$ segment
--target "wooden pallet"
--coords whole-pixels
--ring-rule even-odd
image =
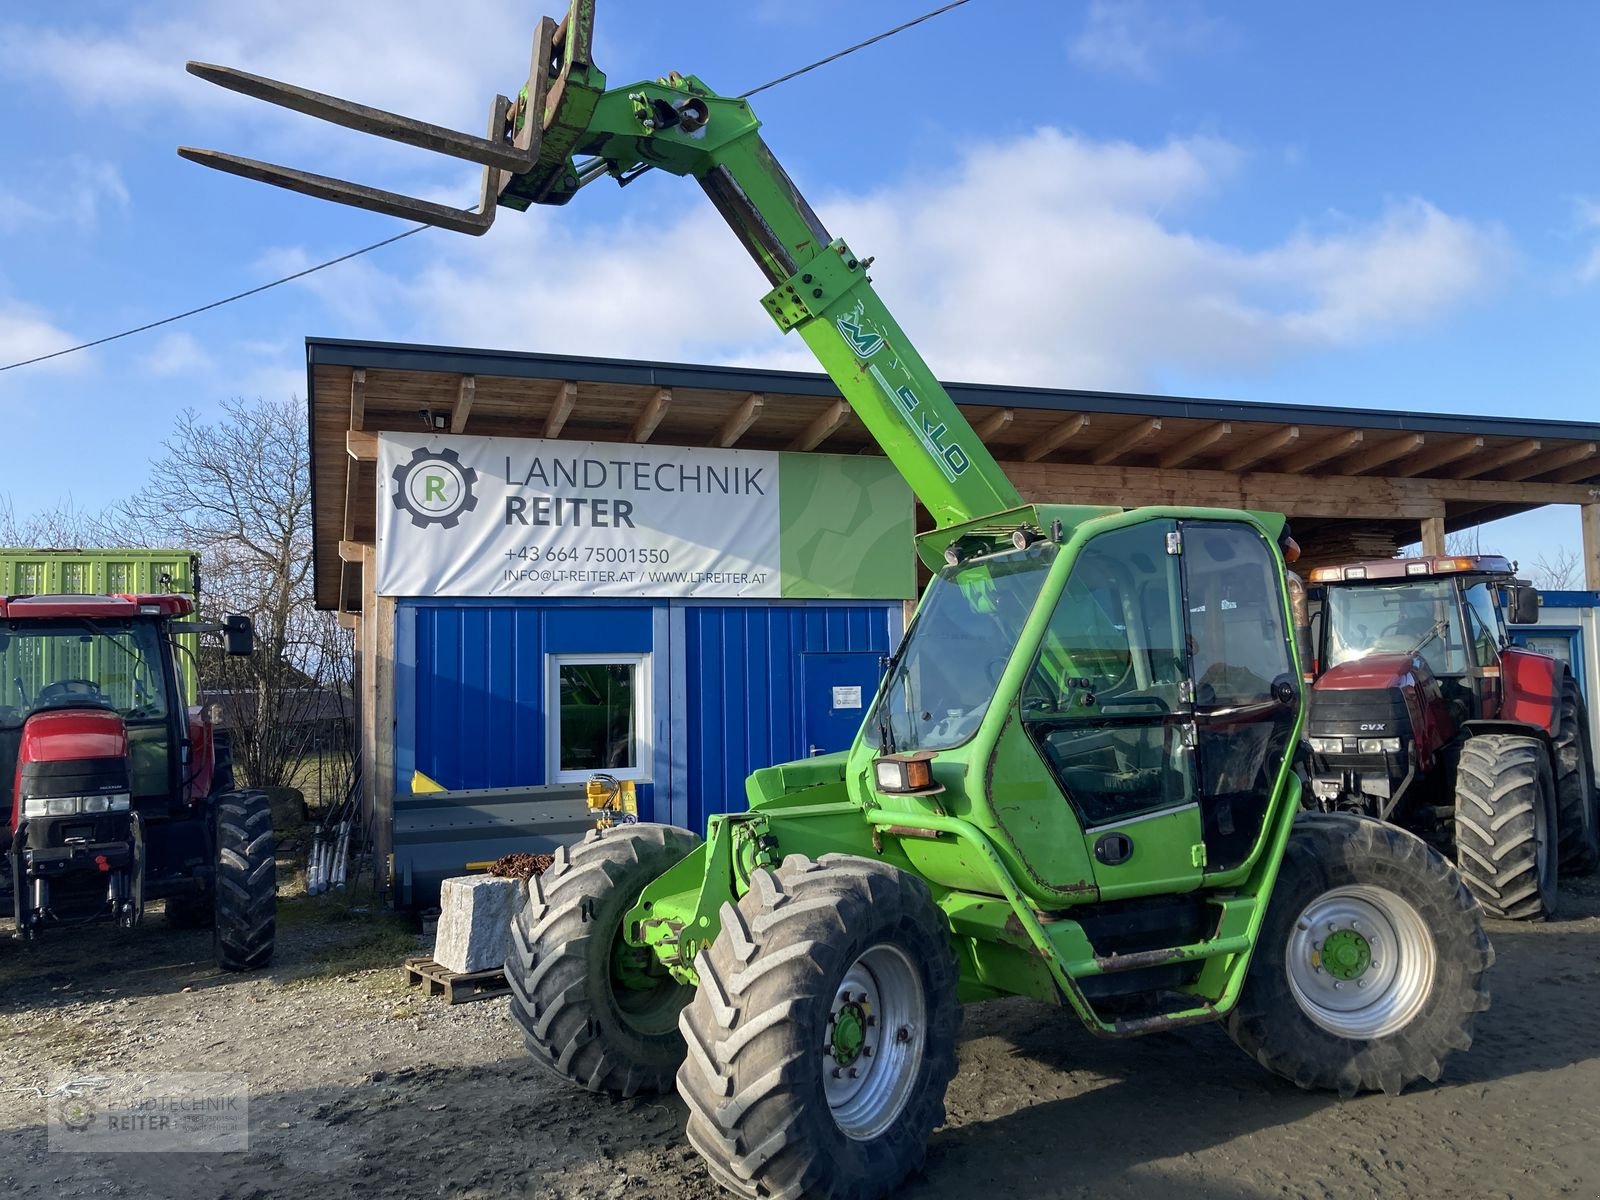
[[[491,999],[507,994],[510,990],[503,969],[498,968],[474,972],[460,973],[451,972],[427,957],[415,957],[404,960],[403,969],[408,986],[423,985],[427,995],[442,994],[449,1005]]]

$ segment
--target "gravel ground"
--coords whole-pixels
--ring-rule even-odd
[[[269,971],[229,977],[211,967],[209,935],[168,931],[158,916],[130,934],[103,927],[59,933],[31,948],[0,940],[0,1189],[6,1197],[380,1198],[529,1196],[538,1200],[625,1197],[701,1198],[718,1195],[681,1136],[685,1112],[675,1097],[612,1103],[553,1081],[526,1061],[502,999],[449,1007],[405,987],[392,963],[428,947],[404,929],[330,901],[285,900],[277,961]],[[1600,1196],[1600,885],[1586,880],[1563,888],[1561,919],[1540,927],[1491,923],[1497,953],[1493,1008],[1479,1021],[1477,1041],[1441,1085],[1347,1101],[1301,1092],[1259,1070],[1213,1026],[1109,1043],[1088,1035],[1069,1015],[1017,1000],[970,1007],[946,1127],[935,1133],[926,1170],[900,1193],[909,1200],[1002,1196],[1254,1200],[1261,1198]],[[235,1154],[68,1155],[46,1151],[43,1090],[65,1077],[238,1069],[250,1077],[250,1150]]]

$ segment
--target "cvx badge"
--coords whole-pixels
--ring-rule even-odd
[[[477,498],[473,490],[478,475],[474,469],[461,463],[458,453],[448,448],[437,450],[420,447],[414,450],[409,461],[397,465],[393,471],[394,490],[392,498],[395,507],[409,514],[415,526],[438,525],[448,529],[456,527],[462,514],[476,508]]]

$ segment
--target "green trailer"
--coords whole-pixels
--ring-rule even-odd
[[[43,595],[135,595],[174,594],[188,597],[198,608],[201,577],[199,554],[179,549],[105,548],[44,548],[0,547],[0,597]],[[188,704],[200,703],[196,662],[198,636],[180,633],[174,640],[184,653],[179,653],[179,675]],[[75,673],[95,677],[93,669]],[[50,677],[61,677],[58,670]]]

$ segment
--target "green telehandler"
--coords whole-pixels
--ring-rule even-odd
[[[1292,760],[1302,727],[1302,691],[1286,557],[1296,552],[1281,515],[1234,510],[1027,505],[872,290],[868,259],[829,234],[768,149],[749,104],[680,74],[611,89],[590,58],[593,0],[575,0],[563,21],[539,23],[529,80],[515,99],[497,95],[482,139],[223,67],[191,63],[188,70],[215,83],[337,123],[483,165],[481,206],[471,212],[213,151],[179,150],[202,164],[342,203],[481,235],[500,208],[565,203],[591,181],[657,169],[696,179],[767,276],[767,312],[804,339],[936,522],[917,547],[933,576],[851,750],[757,771],[747,782],[749,811],[712,817],[705,835],[649,823],[595,830],[531,882],[507,966],[513,1014],[534,1057],[564,1079],[620,1096],[677,1089],[688,1109],[687,1135],[718,1182],[743,1197],[884,1197],[922,1162],[954,1072],[962,1003],[1017,994],[1071,1009],[1092,1032],[1118,1037],[1216,1020],[1262,1065],[1305,1088],[1399,1091],[1469,1045],[1493,955],[1476,906],[1451,865],[1412,834],[1357,815],[1302,813]]]

